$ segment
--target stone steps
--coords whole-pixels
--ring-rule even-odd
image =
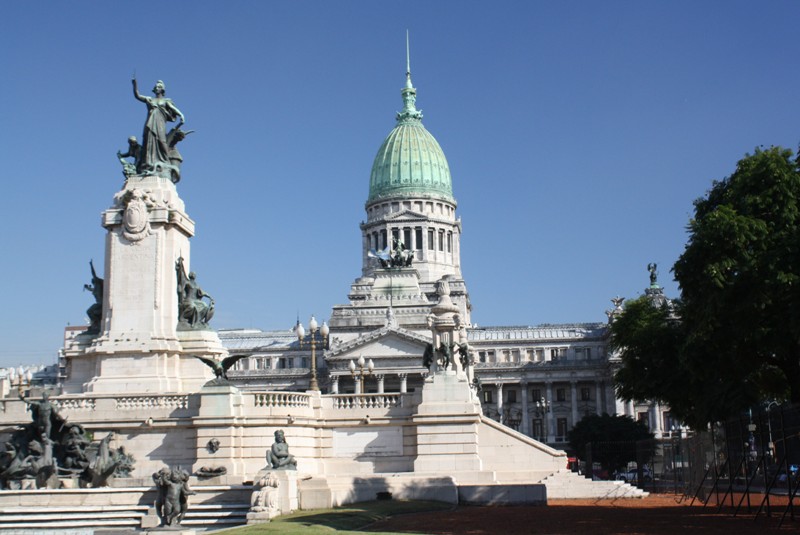
[[[650,494],[622,481],[594,481],[567,470],[561,470],[543,479],[542,483],[547,487],[547,499],[642,499]]]
[[[0,533],[17,532],[51,532],[84,529],[88,532],[100,528],[137,530],[145,524],[151,526],[158,522],[148,500],[141,494],[139,499],[131,501],[133,505],[94,505],[84,503],[107,497],[108,491],[101,489],[82,489],[79,493],[75,491],[59,495],[58,505],[53,503],[52,491],[0,491]],[[250,504],[243,501],[249,497],[249,489],[237,488],[210,488],[196,487],[196,500],[204,499],[204,503],[196,503],[190,499],[190,505],[182,525],[197,529],[228,527],[246,524]],[[2,505],[2,498],[13,501],[15,505]],[[14,496],[3,496],[7,492]]]

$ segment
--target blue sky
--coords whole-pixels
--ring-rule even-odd
[[[88,260],[103,265],[104,237],[99,218],[123,183],[116,155],[130,135],[140,136],[146,110],[131,94],[130,79],[135,71],[143,94],[160,78],[195,132],[180,147],[185,160],[179,192],[197,225],[192,244],[192,265],[202,286],[217,299],[214,327],[288,328],[312,314],[327,319],[332,304],[345,303],[350,284],[360,273],[360,231],[372,160],[400,108],[405,68],[405,30],[410,30],[412,72],[425,125],[446,151],[463,225],[462,265],[473,305],[473,322],[486,325],[603,321],[612,296],[637,297],[648,283],[647,262],[659,262],[660,281],[672,296],[679,292],[668,270],[683,250],[693,200],[734,170],[737,160],[758,146],[781,145],[796,149],[800,139],[798,1],[741,2],[729,1],[490,2],[169,2],[156,5],[115,2],[6,2],[0,18],[0,159],[4,190],[0,222],[0,277],[4,306],[0,308],[0,366],[54,362],[65,324],[82,324],[93,297],[81,287],[90,280]]]

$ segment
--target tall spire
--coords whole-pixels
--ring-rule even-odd
[[[406,36],[406,48],[407,58],[406,81],[406,88],[414,89],[411,81],[410,58],[409,37],[409,33],[407,29]]]
[[[406,83],[401,92],[404,104],[403,110],[397,114],[397,118],[398,122],[403,122],[418,121],[422,119],[422,115],[421,111],[416,109],[415,105],[416,97],[416,90],[413,86],[411,79],[410,62],[410,52],[408,31],[407,29],[406,36],[407,67],[406,74]]]

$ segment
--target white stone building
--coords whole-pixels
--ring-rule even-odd
[[[367,218],[360,226],[362,233],[362,273],[351,285],[347,304],[335,305],[331,313],[329,340],[323,340],[319,333],[306,333],[301,344],[294,331],[220,330],[220,339],[231,355],[246,355],[230,375],[243,390],[275,389],[305,392],[311,385],[313,353],[321,391],[333,393],[361,393],[362,384],[365,393],[404,392],[417,390],[428,372],[422,362],[427,345],[433,342],[427,319],[437,299],[437,284],[445,283],[461,326],[461,342],[469,343],[473,374],[480,384],[483,413],[527,435],[555,447],[566,447],[567,433],[585,414],[626,414],[647,421],[657,437],[665,436],[672,426],[668,412],[653,404],[625,404],[616,399],[613,387],[614,358],[608,351],[608,329],[605,323],[559,325],[478,327],[470,324],[471,305],[466,283],[461,274],[460,246],[461,226],[447,160],[436,139],[422,126],[422,113],[416,109],[416,91],[407,72],[405,86],[401,91],[404,107],[397,115],[397,123],[378,150],[370,175],[369,194],[365,207]],[[383,253],[384,262],[375,257]]]

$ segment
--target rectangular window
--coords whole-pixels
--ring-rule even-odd
[[[484,351],[480,351],[479,354],[479,362],[483,363],[487,362],[486,357],[486,352]]]
[[[443,252],[444,248],[444,231],[440,230],[438,234],[439,234],[438,239],[439,237],[438,244],[438,250]]]
[[[646,410],[642,412],[638,412],[637,415],[637,420],[644,423],[648,428],[650,427],[649,422],[649,414]]]
[[[557,418],[557,441],[565,441],[567,436],[568,428],[568,422],[567,418]]]
[[[538,419],[533,419],[532,424],[532,436],[538,440],[542,440],[545,438],[543,432],[543,423],[542,419],[536,418]]]
[[[535,352],[535,361],[540,362],[544,360],[544,350],[542,349],[536,349]]]
[[[483,402],[486,403],[493,403],[493,399],[492,392],[493,391],[485,390],[483,392]]]
[[[532,389],[531,392],[531,400],[534,402],[540,401],[542,398],[542,393],[540,389]]]
[[[507,402],[510,403],[516,403],[517,401],[517,394],[516,390],[508,390],[507,395]]]
[[[278,359],[277,368],[280,369],[285,369],[286,367],[286,362],[285,358],[280,358]]]
[[[431,228],[428,231],[428,249],[433,251],[435,247],[434,242],[434,232]]]
[[[590,392],[590,388],[586,387],[581,387],[580,391],[581,401],[588,401],[591,399]]]
[[[562,402],[566,401],[566,389],[564,388],[557,388],[556,391],[556,401]]]
[[[452,252],[452,232],[448,232],[447,235],[447,252],[450,253]]]
[[[387,245],[387,231],[383,228],[380,232],[381,242],[380,249],[385,249]]]
[[[286,359],[286,368],[293,368],[294,366],[294,359],[293,357],[289,357],[287,358]]]
[[[391,231],[391,233],[393,240],[399,240],[400,238],[400,233],[399,229],[395,228],[394,227]],[[394,243],[391,245],[394,246]]]
[[[422,250],[423,248],[423,234],[422,229],[421,227],[417,227],[416,229],[415,227],[415,241],[414,248],[417,250]]]
[[[403,242],[406,249],[412,249],[411,234],[411,229],[409,228],[404,228],[403,233],[404,237],[403,238]]]

